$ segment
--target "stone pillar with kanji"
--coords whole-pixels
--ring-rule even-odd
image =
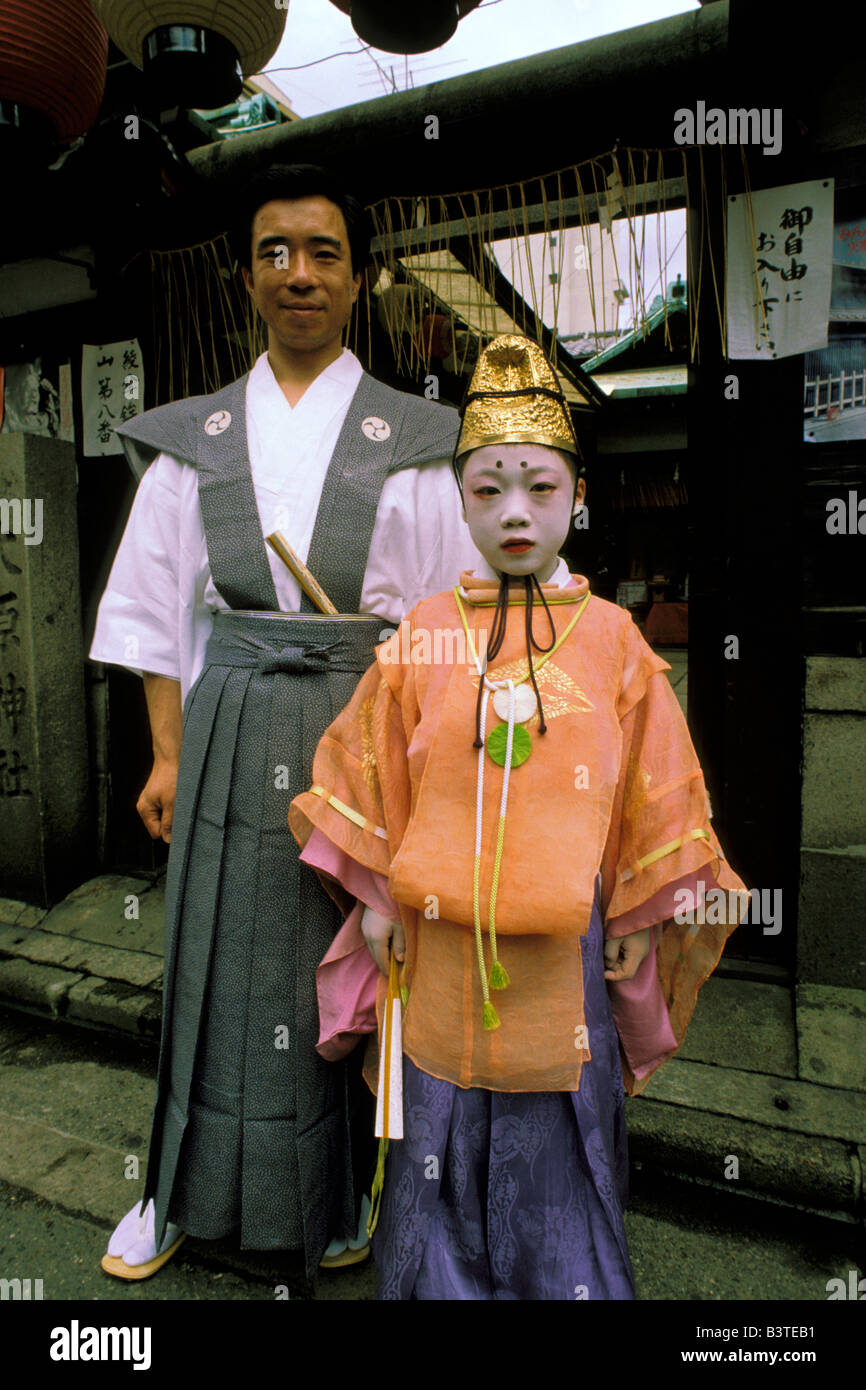
[[[89,798],[78,543],[76,458],[74,445],[63,440],[20,433],[0,433],[0,828],[0,895],[48,906],[81,882],[91,856],[88,809]]]

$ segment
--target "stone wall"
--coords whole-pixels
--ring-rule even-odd
[[[0,823],[0,894],[48,906],[80,882],[89,865],[88,778],[77,523],[75,448],[65,441],[19,433],[0,434]]]
[[[818,656],[806,659],[803,761],[801,863],[797,965],[797,979],[818,984],[866,989],[866,659]]]

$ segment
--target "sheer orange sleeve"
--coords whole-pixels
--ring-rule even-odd
[[[742,880],[729,868],[710,820],[710,808],[703,775],[677,698],[665,675],[665,664],[653,653],[635,628],[629,635],[620,711],[623,738],[619,779],[602,867],[603,898],[607,931],[622,917],[654,897],[663,902],[666,889],[704,870],[709,884],[726,890],[726,906],[713,924],[665,919],[656,948],[658,978],[678,1046],[682,1041],[696,1002],[698,991],[717,965],[727,939],[747,910],[748,896]],[[652,1071],[637,1081],[627,1072],[628,1093],[637,1094],[646,1084]]]
[[[407,696],[411,708],[411,691],[403,688],[413,680],[413,668],[387,663],[387,650],[384,664],[377,661],[362,678],[350,702],[321,737],[314,759],[312,787],[294,799],[289,812],[289,826],[303,849],[314,826],[355,861],[387,878],[393,854],[402,840],[410,810],[410,785],[406,770],[408,734],[404,726],[401,696]]]

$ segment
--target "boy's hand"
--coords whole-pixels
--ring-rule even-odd
[[[375,912],[366,905],[361,920],[361,929],[368,947],[379,969],[387,977],[389,973],[389,949],[394,949],[398,962],[402,963],[405,957],[405,940],[402,925],[399,921],[392,921]]]
[[[605,969],[604,974],[605,980],[619,982],[632,978],[650,949],[651,941],[651,928],[646,928],[622,937],[605,939],[604,948]]]

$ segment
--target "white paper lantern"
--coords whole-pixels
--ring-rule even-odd
[[[116,45],[137,66],[141,67],[165,104],[211,109],[234,100],[240,91],[242,78],[261,72],[278,47],[285,27],[287,9],[269,0],[92,0],[92,5]]]

